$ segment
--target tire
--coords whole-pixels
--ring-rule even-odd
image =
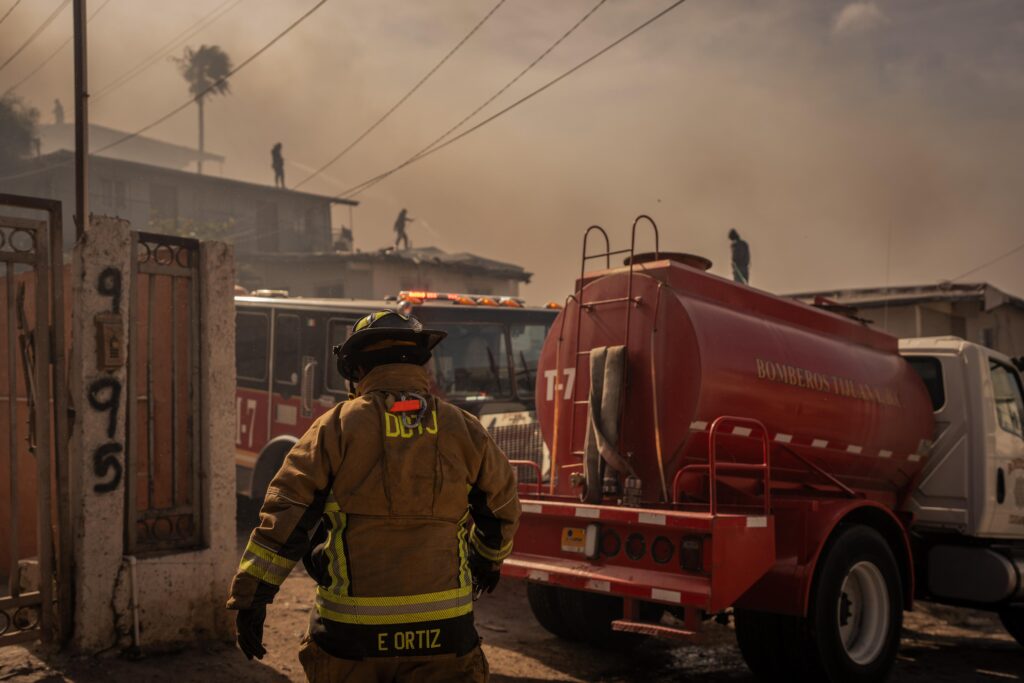
[[[527,599],[532,612],[539,624],[547,631],[564,640],[576,640],[573,632],[567,624],[561,611],[559,599],[559,593],[561,589],[541,583],[527,582]]]
[[[1012,636],[1023,648],[1024,646],[1024,606],[1010,606],[1002,609],[999,614],[1000,619],[1008,634]]]
[[[886,541],[874,529],[859,525],[846,528],[827,547],[817,569],[807,617],[802,618],[740,610],[736,612],[736,630],[739,647],[751,671],[762,681],[828,681],[832,683],[874,683],[888,678],[898,652],[902,622],[903,591],[897,563]]]
[[[284,460],[293,444],[288,442],[281,442],[273,445],[273,449],[262,455],[253,473],[253,483],[251,488],[252,500],[256,502],[258,508],[262,506],[269,485],[283,464]]]
[[[560,612],[571,635],[571,639],[578,640],[600,648],[624,649],[635,646],[645,638],[638,634],[614,631],[611,622],[623,618],[623,599],[613,596],[559,588],[558,601]]]

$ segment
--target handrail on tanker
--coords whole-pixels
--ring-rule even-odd
[[[678,503],[678,493],[681,476],[688,470],[707,470],[709,474],[709,509],[712,516],[717,515],[717,472],[722,468],[737,471],[763,471],[764,501],[764,512],[767,516],[771,510],[771,486],[770,437],[767,429],[761,421],[755,419],[736,416],[720,416],[711,423],[708,432],[708,465],[689,465],[678,470],[673,478],[672,493],[672,504]],[[727,424],[735,427],[746,427],[750,429],[750,433],[741,436],[753,437],[756,429],[762,445],[762,463],[717,463],[717,437],[722,427]]]
[[[539,497],[542,493],[542,471],[539,464],[531,460],[514,460],[510,459],[509,464],[516,468],[521,467],[528,467],[534,469],[537,475],[536,488],[536,495]]]
[[[587,228],[584,235],[582,248],[581,271],[581,281],[585,273],[586,261],[604,256],[606,259],[606,268],[610,268],[610,257],[611,255],[610,242],[607,232],[600,225],[592,225]],[[596,230],[603,236],[605,244],[605,251],[588,255],[587,249],[590,233]]]

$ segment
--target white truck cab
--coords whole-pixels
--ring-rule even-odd
[[[912,536],[922,567],[921,597],[959,604],[996,607],[1024,603],[1024,392],[1019,371],[1008,357],[988,348],[953,336],[900,340],[900,352],[923,378],[935,411],[935,433],[927,464],[904,510],[913,515]]]

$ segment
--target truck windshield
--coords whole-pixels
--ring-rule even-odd
[[[1005,431],[1024,437],[1024,399],[1022,399],[1021,388],[1016,374],[1009,368],[995,361],[990,361],[990,369],[993,385],[998,425]]]
[[[512,391],[504,326],[499,324],[473,323],[462,324],[440,323],[431,326],[448,332],[448,337],[434,350],[433,361],[435,380],[439,388],[447,398],[469,401],[482,401],[511,397]]]
[[[511,347],[516,377],[516,387],[518,396],[522,399],[533,398],[537,367],[549,325],[543,324],[514,324],[510,326]]]

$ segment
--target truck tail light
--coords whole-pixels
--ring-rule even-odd
[[[699,536],[686,536],[681,539],[680,548],[680,564],[682,569],[689,572],[700,573],[703,571],[703,538]]]
[[[625,546],[625,551],[628,558],[635,561],[640,560],[643,556],[646,549],[646,545],[644,537],[638,533],[632,533],[627,538]]]
[[[608,557],[612,557],[616,555],[620,552],[622,544],[620,536],[613,529],[604,529],[601,535],[600,544],[600,549],[601,555]]]
[[[671,560],[674,553],[674,547],[671,541],[664,536],[658,536],[653,542],[651,546],[651,555],[653,560],[660,564],[666,564]]]

